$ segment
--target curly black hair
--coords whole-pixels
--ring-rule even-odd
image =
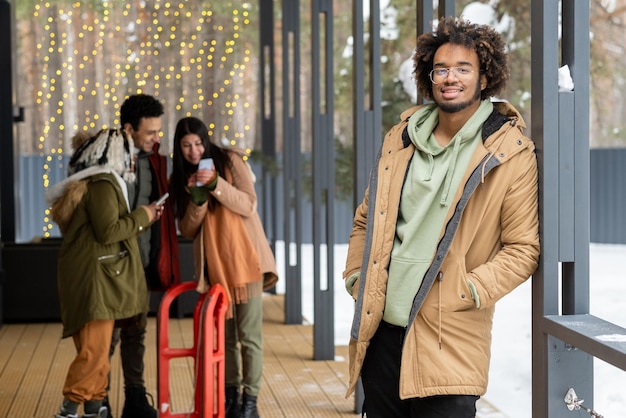
[[[125,100],[120,109],[120,123],[122,128],[126,123],[130,123],[134,130],[138,130],[142,118],[160,117],[164,113],[164,109],[162,103],[152,96],[144,94],[136,94],[130,96]]]
[[[498,95],[505,90],[509,77],[508,57],[504,40],[501,35],[490,26],[475,24],[465,20],[452,17],[440,18],[436,30],[418,36],[415,51],[413,57],[414,69],[418,90],[423,97],[429,100],[433,100],[432,85],[429,74],[433,67],[434,56],[439,47],[448,43],[462,46],[475,51],[477,53],[480,65],[480,74],[486,76],[487,86],[481,93],[482,100]]]

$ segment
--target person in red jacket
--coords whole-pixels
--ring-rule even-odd
[[[120,111],[121,128],[132,138],[135,147],[134,170],[136,181],[127,183],[131,209],[157,199],[168,191],[167,159],[159,153],[160,140],[159,136],[162,124],[163,106],[153,95],[137,94],[128,97],[122,105]],[[119,341],[124,378],[125,392],[125,401],[121,418],[157,418],[157,411],[147,401],[145,383],[143,378],[147,312],[144,313],[128,321],[114,331],[110,351],[112,355]],[[149,291],[163,291],[180,282],[179,257],[177,235],[172,203],[169,198],[164,204],[164,209],[161,219],[138,237],[140,251]],[[112,418],[107,398],[105,402],[109,411],[108,417]]]

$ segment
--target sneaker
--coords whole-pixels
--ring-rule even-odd
[[[111,407],[109,401],[108,396],[105,396],[105,397],[102,402],[102,406],[106,407],[107,409],[107,414],[104,416],[107,418],[113,418],[111,411]]]
[[[64,399],[61,406],[59,413],[54,416],[54,418],[78,418],[77,409],[78,411],[79,404],[75,402],[71,401],[67,399]]]
[[[98,412],[96,413],[85,413],[82,418],[107,418],[108,412],[108,408],[105,406],[101,406]]]

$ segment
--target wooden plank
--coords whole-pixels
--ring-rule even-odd
[[[0,416],[8,416],[9,409],[12,403],[12,399],[17,390],[21,381],[21,376],[17,376],[15,368],[11,363],[19,346],[22,336],[27,330],[28,326],[12,325],[7,325],[3,327],[4,331],[0,337],[0,364],[2,367],[0,377],[0,395],[2,396],[0,404]]]
[[[23,404],[23,397],[16,396],[23,386],[25,391],[31,389],[25,386],[30,382],[25,380],[25,373],[33,359],[33,354],[37,347],[43,327],[41,324],[35,324],[27,327],[18,340],[15,348],[0,377],[0,387],[2,387],[2,391],[11,397],[12,402],[9,408],[2,407],[3,411],[0,411],[0,416],[13,416],[15,412],[14,404],[18,410],[27,406]],[[25,414],[32,415],[32,410],[29,414],[26,410]]]
[[[41,343],[52,352],[53,357],[50,362],[46,377],[39,398],[39,402],[35,416],[40,417],[48,417],[58,411],[63,399],[62,390],[70,363],[75,357],[76,353],[72,338],[61,339],[62,331],[62,324],[56,324],[49,324],[50,332],[46,334],[46,340],[42,339]],[[26,416],[19,413],[15,416]]]
[[[9,416],[17,416],[15,411],[19,411],[27,416],[35,416],[38,403],[32,401],[39,397],[43,390],[50,366],[54,359],[55,347],[54,342],[60,340],[60,330],[58,326],[51,326],[44,324],[39,324],[29,328],[29,333],[32,333],[27,342],[23,339],[23,344],[32,344],[34,349],[26,367],[21,383],[18,390],[15,395]],[[42,344],[43,341],[49,341],[53,344]],[[21,345],[20,350],[26,349],[25,345]],[[59,405],[59,398],[57,398],[57,405]]]
[[[16,324],[2,326],[0,330],[0,371],[3,371],[13,354],[22,335],[25,331],[28,325]],[[1,387],[2,382],[0,378],[0,390],[4,389]]]
[[[353,415],[354,402],[349,399],[345,399],[346,383],[339,380],[336,376],[345,374],[334,371],[338,366],[336,361],[312,361],[313,349],[312,343],[313,327],[309,325],[285,325],[281,323],[283,315],[282,298],[278,299],[274,296],[269,296],[264,299],[264,310],[265,316],[264,337],[267,347],[271,354],[266,352],[265,356],[264,365],[269,365],[271,356],[279,365],[272,365],[278,370],[284,371],[285,379],[295,392],[290,392],[288,396],[284,396],[282,391],[276,395],[284,416],[321,416],[325,417]],[[265,379],[269,379],[275,372],[264,372]],[[268,382],[273,389],[277,382]],[[342,364],[347,369],[348,365]]]
[[[120,344],[118,343],[110,360],[110,371],[109,390],[108,395],[113,417],[121,417],[124,401],[124,382],[120,351]]]
[[[313,361],[313,327],[309,324],[284,325],[284,297],[280,295],[263,295],[264,311],[264,362],[262,386],[258,401],[259,412],[264,418],[335,417],[355,417],[353,396],[345,400],[348,377],[347,346],[335,347],[335,361]],[[61,339],[61,323],[49,324],[7,324],[0,328],[0,416],[31,417],[49,417],[56,413],[62,400],[62,388],[68,368],[76,353],[71,338]],[[193,358],[185,357],[174,361],[170,371],[170,392],[173,412],[193,411],[195,365]],[[156,318],[149,317],[146,341],[145,369],[146,387],[156,400],[157,375],[156,366],[157,347]],[[118,347],[111,360],[111,386],[109,394],[114,417],[120,418],[124,402],[123,375]],[[175,318],[169,321],[171,347],[193,347],[193,318]],[[478,417],[506,418],[485,400],[480,400]]]

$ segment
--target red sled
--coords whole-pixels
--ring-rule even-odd
[[[169,289],[163,297],[159,307],[157,322],[158,351],[157,356],[158,388],[158,405],[160,418],[225,418],[225,341],[224,326],[225,316],[228,304],[227,296],[224,288],[220,284],[212,285],[208,293],[200,294],[193,313],[193,327],[194,343],[192,348],[177,348],[169,346],[169,317],[170,307],[175,298],[187,291],[196,291],[196,282],[184,282]],[[171,411],[170,392],[170,359],[189,357],[194,359],[195,374],[194,379],[194,410],[177,413]]]

